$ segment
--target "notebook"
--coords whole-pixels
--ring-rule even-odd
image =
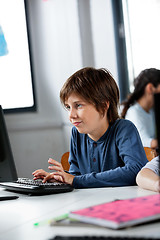
[[[0,187],[2,187],[10,191],[28,194],[33,195],[42,195],[47,194],[60,193],[69,192],[73,190],[72,186],[68,184],[57,182],[56,181],[52,183],[42,183],[42,180],[38,180],[34,181],[33,179],[23,178],[18,178],[15,163],[13,156],[10,142],[5,121],[2,107],[0,105]]]
[[[118,200],[111,202],[109,202],[92,206],[75,211],[71,211],[69,214],[69,217],[80,221],[83,222],[97,225],[114,229],[119,229],[132,226],[133,225],[135,225],[155,220],[160,219],[160,194],[154,194],[156,195],[151,195],[147,196],[128,199],[122,200]]]

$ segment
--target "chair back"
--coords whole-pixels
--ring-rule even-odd
[[[63,168],[65,171],[69,171],[70,165],[68,161],[69,156],[69,152],[65,152],[62,156],[61,159],[61,163],[63,167]]]
[[[144,148],[146,155],[147,158],[149,162],[150,161],[155,157],[157,156],[157,154],[156,150],[153,149],[149,147],[144,147]]]
[[[63,167],[64,170],[69,171],[70,165],[68,161],[69,156],[69,152],[65,152],[62,156],[61,159],[61,163]],[[146,158],[147,156],[148,161],[152,161],[151,160],[158,155],[156,151],[156,150],[153,149],[149,147],[144,147],[145,152],[146,154]]]

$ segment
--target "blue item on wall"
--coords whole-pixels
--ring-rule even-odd
[[[2,28],[0,25],[0,56],[4,56],[4,55],[8,54],[7,44],[2,30]]]

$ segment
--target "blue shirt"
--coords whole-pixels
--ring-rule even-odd
[[[76,188],[106,187],[109,186],[118,186],[135,185],[136,183],[135,179],[137,174],[140,170],[148,161],[145,154],[139,134],[134,124],[128,120],[122,119],[118,119],[114,124],[110,125],[104,135],[97,141],[93,141],[87,134],[83,134],[79,133],[75,127],[72,128],[72,132],[70,150],[70,154],[69,158],[70,168],[69,173],[75,176],[73,182],[73,186]]]

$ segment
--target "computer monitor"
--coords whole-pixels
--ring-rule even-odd
[[[10,142],[6,125],[3,110],[1,104],[0,107],[0,182],[15,181],[17,180],[17,173],[14,161],[11,147]]]

